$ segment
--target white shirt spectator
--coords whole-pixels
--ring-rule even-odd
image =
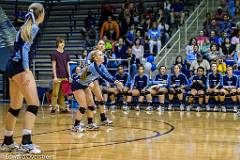
[[[144,54],[144,47],[141,45],[137,46],[135,44],[132,48],[132,54],[134,54],[138,60],[139,59],[141,62]]]

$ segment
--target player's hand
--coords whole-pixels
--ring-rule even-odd
[[[53,82],[55,83],[59,82],[58,78],[56,77],[54,77]]]
[[[68,79],[71,84],[72,82],[72,78],[70,76]]]
[[[94,87],[94,83],[92,81],[89,85],[90,88],[93,88]]]
[[[117,79],[114,83],[116,84],[119,89],[122,89],[123,88],[123,84],[119,81]]]

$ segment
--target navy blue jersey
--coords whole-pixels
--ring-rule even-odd
[[[124,86],[128,86],[130,82],[130,75],[126,72],[124,72],[123,75],[121,75],[118,73],[115,74],[115,79],[121,82]]]
[[[152,85],[161,85],[165,87],[167,86],[168,82],[168,75],[167,74],[161,75],[163,74],[157,74],[154,81],[152,81]]]
[[[141,77],[138,73],[133,79],[133,82],[131,84],[131,89],[135,88],[138,89],[142,90],[143,89],[147,88],[149,81],[149,79],[147,75],[145,74],[142,76]]]
[[[193,75],[195,76],[193,76],[189,79],[189,83],[191,88],[199,90],[197,89],[206,89],[206,86],[207,80],[206,76],[202,75],[204,76]],[[197,81],[193,83],[193,80]],[[200,81],[202,82],[199,82]]]
[[[218,72],[215,76],[212,72],[208,74],[207,79],[207,88],[221,87],[222,85],[222,75],[219,73]]]
[[[181,73],[177,74],[179,75],[174,74],[170,74],[169,78],[168,79],[168,84],[170,88],[174,87],[178,87],[182,86],[184,87],[188,86],[188,80],[185,74]]]
[[[223,76],[223,86],[231,86],[237,88],[238,82],[238,77],[235,75],[234,75],[231,77],[228,76],[228,75],[224,75],[226,76]]]

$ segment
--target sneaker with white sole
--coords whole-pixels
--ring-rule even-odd
[[[146,111],[152,111],[153,110],[152,106],[148,106],[145,110]]]
[[[107,118],[107,119],[101,122],[101,125],[106,126],[112,126],[113,122],[114,121],[112,121]]]
[[[172,110],[172,104],[169,104],[168,106],[168,110]]]
[[[211,111],[211,109],[209,105],[206,105],[206,111]]]
[[[71,130],[74,132],[81,133],[87,130],[84,128],[85,127],[80,124],[76,126],[73,126]]]
[[[199,106],[197,106],[196,111],[199,112],[203,109]]]
[[[219,106],[215,105],[213,111],[216,111],[214,112],[218,111],[218,107]]]
[[[136,111],[140,111],[140,108],[138,104],[135,108]]]
[[[193,106],[191,105],[189,105],[186,107],[187,111],[191,111],[191,110]]]
[[[86,126],[87,130],[99,130],[99,126],[95,125],[97,124],[91,123]]]
[[[180,106],[180,110],[183,111],[184,111],[184,105],[182,103]]]
[[[2,152],[11,152],[15,151],[19,149],[19,145],[17,143],[13,142],[13,143],[9,145],[3,144],[1,145],[0,150]]]
[[[160,105],[156,110],[159,112],[163,112],[164,110],[163,106]]]
[[[238,110],[238,107],[235,105],[233,108],[233,112],[235,112],[235,114]]]
[[[223,112],[227,112],[227,111],[225,106],[221,106],[221,111]]]
[[[127,105],[124,105],[122,108],[123,111],[127,111],[129,109]]]
[[[26,145],[21,144],[19,147],[18,151],[26,153],[35,154],[40,154],[41,152],[40,148],[38,148],[40,147],[34,144],[24,144]]]

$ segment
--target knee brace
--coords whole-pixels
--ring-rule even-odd
[[[104,105],[105,104],[104,101],[98,101],[98,103],[97,101],[98,105]]]
[[[95,109],[95,107],[93,106],[88,106],[88,108],[90,111],[94,111]]]
[[[238,94],[234,92],[229,94],[231,95],[229,96],[236,96]]]
[[[12,114],[13,116],[17,118],[21,109],[15,109],[9,108],[8,112]]]
[[[174,93],[174,91],[170,90],[169,89],[169,94],[173,95]]]
[[[28,106],[26,111],[33,113],[35,115],[37,115],[38,110],[38,106],[32,105],[30,105]]]
[[[79,108],[80,113],[84,114],[86,110],[86,108],[82,107]]]
[[[199,94],[199,98],[204,98],[204,94]]]

